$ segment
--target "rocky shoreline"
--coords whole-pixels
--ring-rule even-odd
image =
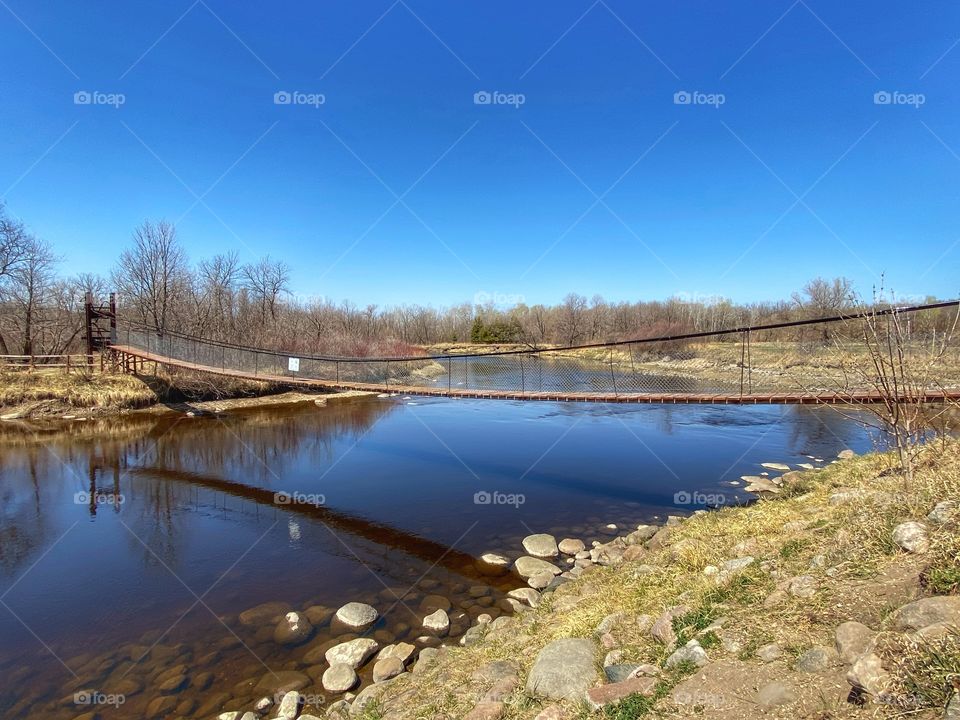
[[[242,708],[219,714],[219,720],[346,718],[499,720],[505,718],[641,717],[656,707],[658,716],[694,714],[709,718],[794,717],[959,717],[960,700],[942,680],[960,673],[960,596],[932,594],[928,579],[939,562],[938,546],[956,541],[959,517],[956,478],[899,494],[875,456],[860,459],[847,452],[827,468],[797,471],[782,467],[770,499],[751,506],[670,518],[661,526],[643,525],[588,549],[582,541],[537,533],[523,539],[524,556],[514,562],[491,552],[484,561],[500,569],[508,567],[528,584],[508,592],[502,606],[513,611],[495,619],[479,618],[458,641],[422,648],[417,656],[393,645],[373,651],[351,640],[330,659],[373,663],[375,682],[320,709],[310,706],[301,690],[289,689],[269,711]],[[863,567],[851,568],[851,547],[871,557]],[[624,587],[657,596],[658,603],[619,593]],[[737,525],[724,537],[720,528],[723,514]]]

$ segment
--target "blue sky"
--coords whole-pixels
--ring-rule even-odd
[[[550,303],[571,291],[621,300],[722,295],[742,301],[782,298],[813,276],[847,275],[865,292],[885,272],[888,286],[904,296],[958,296],[960,180],[960,6],[953,2],[903,3],[811,0],[756,2],[440,2],[417,0],[305,3],[172,0],[161,3],[3,0],[0,4],[0,192],[8,208],[62,253],[65,271],[106,271],[144,218],[174,220],[192,259],[235,248],[244,262],[266,253],[290,263],[295,294],[382,304],[470,302],[477,294]],[[297,91],[297,102],[276,104],[275,93]],[[497,102],[476,104],[475,93],[497,91]],[[89,104],[75,103],[77,92],[98,93]]]

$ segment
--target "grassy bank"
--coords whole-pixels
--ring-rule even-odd
[[[175,408],[190,405],[219,404],[215,409],[230,409],[232,405],[242,407],[272,402],[268,400],[291,390],[289,386],[182,371],[167,372],[162,369],[155,374],[135,375],[94,371],[90,373],[38,369],[33,371],[0,371],[0,415],[7,415],[8,419],[58,417],[73,415],[96,416],[149,407],[161,404]]]
[[[960,668],[960,645],[954,635],[924,645],[900,633],[881,633],[877,651],[891,677],[891,696],[882,703],[861,694],[849,703],[848,666],[834,658],[819,672],[798,671],[797,661],[813,648],[833,649],[838,625],[853,620],[879,632],[889,628],[891,611],[920,596],[956,592],[960,579],[960,542],[955,521],[938,524],[925,519],[937,502],[960,497],[960,443],[939,441],[923,450],[913,485],[907,487],[887,455],[877,454],[841,461],[821,470],[790,474],[779,496],[750,505],[698,514],[676,525],[614,566],[589,568],[581,577],[544,596],[539,605],[487,634],[477,645],[445,648],[432,663],[400,677],[373,695],[360,716],[370,718],[467,718],[491,684],[475,671],[495,661],[506,661],[516,669],[518,681],[499,697],[504,704],[488,717],[532,719],[551,705],[550,718],[701,716],[709,718],[775,717],[793,718],[940,717]],[[523,683],[539,651],[553,640],[567,637],[590,638],[597,642],[596,667],[600,671],[607,651],[618,653],[617,663],[648,663],[659,668],[652,694],[635,694],[595,712],[578,701],[547,702],[529,696]],[[649,624],[670,608],[676,610],[671,625],[679,646],[696,637],[710,659],[701,669],[682,662],[668,670],[663,666],[673,649],[652,637]],[[907,553],[892,540],[894,526],[911,519],[925,522],[929,532],[929,550]],[[793,697],[789,702],[765,706],[756,693],[773,681],[785,682]],[[750,556],[753,561],[719,579],[716,570],[730,560]]]

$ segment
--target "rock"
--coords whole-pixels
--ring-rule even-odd
[[[554,536],[547,534],[534,534],[528,536],[523,539],[522,544],[528,555],[538,558],[556,558],[559,554],[557,542]]]
[[[335,617],[339,622],[348,627],[361,631],[367,629],[376,622],[378,615],[377,610],[368,604],[357,602],[351,602],[343,606],[336,612]]]
[[[469,628],[461,637],[459,641],[460,645],[466,647],[474,645],[481,641],[485,634],[485,629],[483,623]]]
[[[254,708],[257,714],[261,715],[266,714],[269,709],[273,707],[274,703],[273,699],[269,697],[262,697],[255,703]]]
[[[299,645],[307,641],[312,635],[315,630],[305,614],[296,612],[288,612],[279,622],[275,628],[273,637],[275,642],[282,645],[291,646]]]
[[[778,659],[783,655],[783,651],[777,643],[769,643],[758,648],[754,653],[757,658],[764,662],[768,663]]]
[[[954,692],[949,702],[948,702],[943,715],[943,720],[960,720],[960,693]]]
[[[851,686],[858,688],[877,698],[886,691],[890,684],[890,675],[883,668],[881,658],[873,653],[866,653],[858,658],[854,663],[847,674],[847,679]]]
[[[497,701],[482,701],[466,714],[463,716],[463,720],[498,720],[502,717],[504,709],[504,703]]]
[[[550,585],[550,583],[554,580],[555,576],[552,572],[541,572],[527,578],[527,582],[530,587],[536,590],[543,590]]]
[[[536,716],[534,720],[565,720],[567,716],[559,706],[552,705],[545,708]]]
[[[904,605],[894,612],[890,619],[890,623],[893,629],[900,630],[918,630],[933,624],[946,623],[960,628],[960,596],[939,596],[925,598]]]
[[[289,670],[279,670],[265,673],[253,690],[254,695],[274,695],[302,689],[311,683],[310,677],[300,672]]]
[[[524,602],[531,607],[534,608],[538,606],[540,601],[540,594],[535,590],[531,588],[518,588],[507,593],[508,597]]]
[[[837,458],[843,460],[850,459],[856,456],[856,454],[853,450],[849,449],[843,449],[837,454]]]
[[[669,656],[665,664],[666,668],[671,668],[681,663],[692,663],[698,667],[706,665],[710,660],[698,641],[694,639],[689,641],[685,646],[677,650]]]
[[[749,483],[744,488],[746,492],[759,493],[767,493],[776,494],[780,492],[780,488],[773,480],[759,476],[744,476],[742,479]]]
[[[373,681],[376,683],[392,678],[404,672],[404,664],[398,657],[386,657],[388,658],[378,660],[374,665],[373,670]]]
[[[327,663],[331,666],[339,664],[344,664],[355,670],[365,664],[377,650],[379,645],[375,640],[367,638],[359,638],[335,645],[326,651],[325,656]]]
[[[553,564],[541,559],[528,556],[522,556],[515,561],[514,566],[519,575],[525,578],[529,578],[542,573],[550,573],[553,575],[558,575],[562,572],[560,568]]]
[[[398,658],[404,665],[411,659],[416,649],[414,645],[405,642],[401,642],[386,647],[381,650],[377,657],[377,661],[389,658]]]
[[[419,609],[427,613],[432,613],[439,609],[446,611],[450,610],[452,605],[449,599],[444,596],[436,594],[431,594],[424,597],[419,605]]]
[[[295,720],[303,703],[303,700],[299,692],[291,691],[284,695],[279,704],[276,717],[286,720]]]
[[[652,696],[657,682],[653,677],[634,677],[622,681],[588,689],[585,695],[586,703],[591,709],[596,710],[617,702],[630,695],[639,694],[646,696]]]
[[[330,667],[324,672],[321,682],[324,689],[332,693],[344,693],[351,689],[358,683],[359,679],[355,671],[350,665],[344,664],[335,664]]]
[[[790,578],[786,586],[786,590],[790,595],[800,598],[810,598],[814,596],[817,590],[817,583],[814,577],[806,575]]]
[[[591,561],[596,564],[608,566],[617,564],[622,560],[626,550],[626,545],[618,539],[606,544],[602,544],[595,547],[591,550]]]
[[[446,612],[442,609],[437,609],[436,611],[426,616],[423,620],[423,628],[437,635],[444,635],[449,631],[450,625],[450,621]]]
[[[770,470],[785,472],[790,470],[790,466],[786,464],[782,463],[772,462],[761,463],[761,466]]]
[[[576,556],[585,550],[585,545],[582,540],[576,539],[566,538],[559,543],[558,548],[560,552],[567,555]]]
[[[550,699],[578,701],[597,679],[597,672],[594,662],[594,657],[597,648],[592,640],[578,638],[564,638],[552,642],[545,646],[538,655],[529,673],[526,685],[526,690],[529,695]]]
[[[604,673],[609,683],[618,683],[636,676],[635,673],[640,666],[636,664],[616,664],[606,665],[605,662]]]
[[[273,601],[258,605],[239,614],[239,622],[245,627],[255,627],[270,623],[277,622],[289,609],[289,605],[285,603],[277,601]]]
[[[815,673],[823,672],[836,665],[839,660],[838,652],[832,648],[820,646],[815,646],[806,651],[798,657],[794,665],[794,669],[800,672]]]
[[[846,664],[852,664],[858,657],[864,653],[876,634],[869,627],[858,622],[845,622],[838,626],[835,632],[835,646],[841,661]]]
[[[508,557],[499,553],[488,552],[482,554],[476,563],[478,568],[483,574],[490,575],[497,575],[504,574],[508,571],[511,561]]]
[[[768,707],[787,704],[793,702],[797,699],[797,695],[791,686],[784,682],[779,681],[775,681],[764,686],[758,691],[755,699],[757,704]]]
[[[311,624],[316,627],[324,624],[334,615],[334,609],[320,605],[313,605],[305,609],[304,612]]]
[[[934,523],[941,524],[949,522],[956,513],[957,509],[957,502],[948,500],[937,503],[933,510],[928,514],[927,519]]]
[[[674,646],[677,638],[672,626],[673,616],[669,610],[660,616],[653,624],[650,629],[651,636],[663,645],[669,648]]]
[[[892,540],[902,549],[912,553],[921,553],[926,552],[929,547],[929,542],[926,527],[920,523],[912,521],[902,523],[896,526],[892,533]]]

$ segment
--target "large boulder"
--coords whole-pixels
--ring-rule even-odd
[[[542,573],[550,573],[554,575],[559,575],[562,571],[559,567],[542,559],[527,556],[523,556],[517,559],[514,566],[518,574],[525,578],[529,578]]]
[[[578,702],[598,678],[594,657],[598,646],[593,641],[581,638],[564,638],[552,642],[542,649],[529,673],[526,685],[526,692],[531,696],[549,699],[565,699]]]
[[[585,545],[582,540],[567,538],[561,541],[558,545],[559,551],[565,554],[574,556],[585,550]]]
[[[378,649],[378,642],[369,638],[359,638],[335,645],[326,651],[325,658],[329,665],[345,664],[355,670],[367,662]]]
[[[524,538],[522,542],[525,551],[531,556],[539,558],[556,558],[559,554],[557,542],[554,536],[547,534],[533,534]]]
[[[926,598],[909,603],[901,607],[891,615],[890,621],[892,628],[898,630],[918,630],[933,624],[944,623],[960,628],[960,596],[940,596]]]
[[[339,622],[348,627],[358,631],[362,631],[372,626],[378,617],[377,610],[368,604],[357,602],[350,602],[338,609],[335,615],[335,619]]]

